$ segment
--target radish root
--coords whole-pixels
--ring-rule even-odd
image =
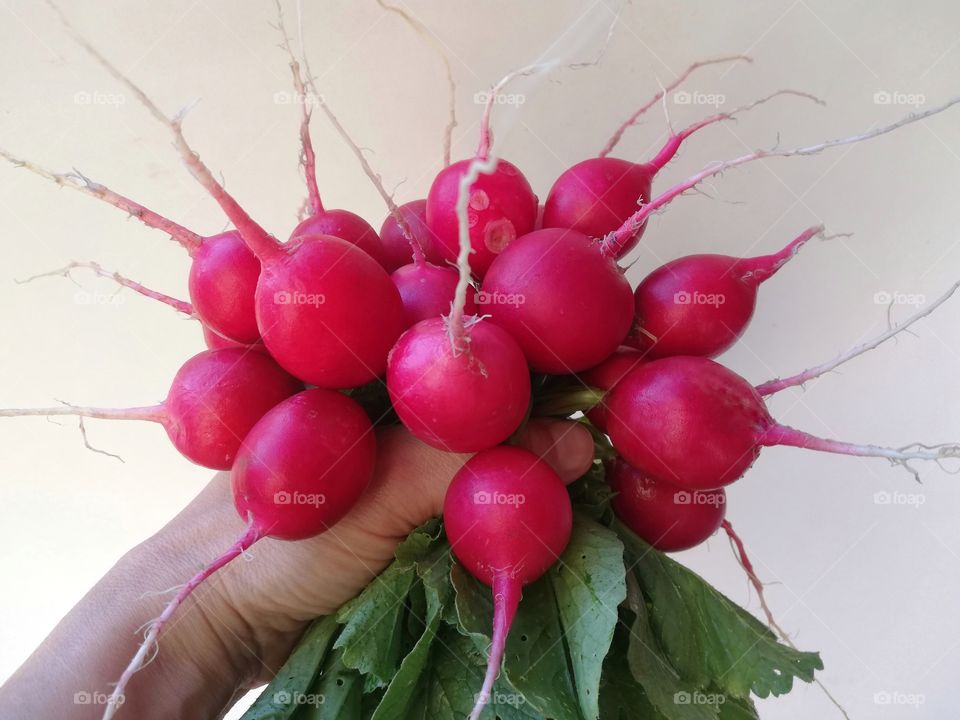
[[[599,157],[605,157],[610,154],[622,138],[627,129],[636,124],[641,116],[664,98],[666,94],[673,91],[698,69],[706,66],[743,61],[750,63],[754,62],[751,57],[744,55],[733,55],[695,62],[691,65],[672,82],[660,90],[646,103],[636,111],[621,124],[598,154]]]
[[[904,331],[917,321],[931,314],[951,297],[955,294],[960,285],[959,281],[951,286],[947,291],[931,304],[899,324],[894,326],[871,340],[851,349],[832,360],[783,379],[778,378],[761,384],[756,387],[757,391],[763,396],[768,396],[787,388],[802,385],[808,381],[830,372],[849,361],[875,348]]]

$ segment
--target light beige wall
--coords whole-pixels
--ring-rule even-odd
[[[923,95],[928,107],[960,91],[960,9],[945,0],[900,2],[758,1],[752,2],[637,2],[626,8],[601,67],[555,73],[546,83],[522,85],[523,106],[497,108],[502,151],[526,171],[541,197],[562,168],[595,152],[621,118],[695,59],[747,51],[756,63],[703,70],[685,88],[724,97],[726,109],[785,86],[817,93],[828,108],[786,97],[695,138],[657,185],[661,188],[708,162],[780,141],[783,147],[840,136],[893,120],[914,108],[874,102],[877,92]],[[822,677],[856,717],[915,717],[912,707],[876,705],[876,693],[922,693],[926,717],[952,717],[960,657],[958,488],[954,477],[928,466],[923,487],[884,463],[774,449],[730,493],[730,517],[741,531],[769,588],[772,605],[802,647],[821,649],[827,668]],[[870,144],[732,171],[654,219],[630,276],[637,280],[658,261],[696,251],[769,252],[815,221],[854,237],[812,244],[763,290],[755,322],[724,362],[756,382],[818,362],[886,327],[886,308],[874,301],[878,291],[935,297],[959,276],[957,188],[960,172],[960,109]],[[184,297],[187,259],[176,245],[93,201],[3,165],[0,169],[0,228],[4,248],[0,277],[0,406],[29,406],[61,400],[119,406],[159,400],[182,358],[202,348],[197,327],[168,310],[82,274],[16,286],[12,280],[60,266],[70,259],[94,259],[164,291]],[[157,529],[210,475],[179,458],[156,427],[89,422],[90,442],[124,457],[126,464],[84,450],[74,423],[26,419],[0,423],[0,570],[10,591],[0,594],[0,678],[10,673],[65,611],[125,550]],[[187,135],[253,214],[278,234],[289,232],[303,193],[296,166],[296,112],[287,104],[288,76],[267,0],[63,3],[76,24],[172,113],[199,97],[186,122]],[[58,169],[77,168],[206,233],[223,227],[222,216],[179,165],[166,133],[119,87],[69,42],[43,3],[11,0],[0,5],[0,145]],[[304,20],[312,64],[326,98],[362,146],[401,201],[422,196],[439,162],[445,100],[442,70],[428,46],[371,2],[309,2]],[[959,299],[907,336],[807,388],[772,401],[776,417],[816,433],[887,444],[960,439],[956,369],[960,348]],[[577,60],[593,56],[607,12],[603,2],[411,2],[408,6],[447,46],[459,85],[456,156],[473,150],[479,109],[473,97],[515,66],[569,49]],[[315,118],[321,188],[330,206],[349,206],[377,224],[385,214],[379,200],[327,123]],[[740,602],[758,608],[722,537],[683,559]],[[832,717],[817,688],[801,688],[788,699],[761,704],[765,718]],[[664,114],[659,108],[619,148],[624,157],[643,159],[664,136]],[[875,504],[875,491],[918,493],[922,506]],[[714,108],[671,103],[669,115],[678,127]],[[899,304],[891,313],[903,319],[913,308]]]

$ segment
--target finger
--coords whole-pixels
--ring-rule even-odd
[[[567,485],[585,474],[592,464],[594,455],[594,443],[589,431],[581,424],[575,421],[555,420],[531,421],[522,433],[518,444],[528,449],[541,457],[552,466]]]

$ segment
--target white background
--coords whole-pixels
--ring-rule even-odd
[[[594,154],[621,119],[694,60],[747,51],[756,62],[701,70],[684,87],[724,96],[726,109],[784,87],[811,91],[829,101],[826,109],[787,97],[696,136],[657,182],[660,189],[707,163],[779,141],[785,147],[846,135],[894,120],[914,108],[875,103],[875,92],[923,95],[928,107],[960,92],[960,9],[948,0],[908,2],[757,1],[747,2],[636,3],[626,9],[600,67],[554,73],[548,82],[522,85],[526,103],[496,110],[503,153],[523,169],[541,196],[564,167]],[[777,616],[801,647],[820,650],[827,668],[821,678],[856,718],[917,717],[917,707],[901,703],[916,695],[923,717],[954,718],[960,654],[960,529],[957,479],[933,466],[923,468],[924,485],[882,462],[769,448],[746,478],[730,490],[730,518],[746,540]],[[957,188],[960,173],[960,109],[864,145],[737,169],[705,187],[710,196],[685,196],[652,222],[630,275],[635,282],[659,262],[690,252],[756,253],[773,251],[813,222],[854,237],[811,244],[763,289],[753,325],[723,362],[757,383],[819,362],[886,328],[886,307],[873,301],[878,291],[936,297],[959,276]],[[186,296],[187,259],[181,248],[108,207],[6,165],[0,169],[0,308],[0,406],[47,405],[56,397],[78,403],[124,406],[157,402],[183,358],[201,349],[199,328],[166,308],[78,273],[90,303],[77,302],[78,286],[58,277],[18,286],[13,280],[88,258],[177,296]],[[90,441],[125,457],[125,465],[84,449],[74,423],[21,418],[0,423],[0,679],[10,674],[69,608],[126,550],[153,532],[191,498],[211,474],[180,459],[155,425],[89,422]],[[304,191],[297,170],[297,110],[274,99],[289,96],[289,77],[267,0],[63,3],[74,22],[171,112],[201,97],[185,124],[189,138],[252,214],[279,236],[290,232]],[[224,226],[222,216],[180,165],[164,130],[66,38],[43,3],[0,1],[0,138],[4,147],[62,171],[74,167],[209,235]],[[311,2],[305,13],[306,40],[322,92],[368,155],[401,201],[422,197],[439,165],[446,99],[441,65],[428,46],[374,3]],[[960,341],[960,298],[906,336],[771,404],[776,418],[818,434],[884,444],[960,439],[956,374]],[[590,59],[611,13],[603,2],[539,2],[411,3],[407,6],[447,46],[459,87],[455,157],[473,152],[480,108],[472,98],[511,69],[541,56]],[[379,226],[385,210],[355,161],[318,114],[313,124],[326,205],[351,207]],[[720,537],[681,558],[737,601],[759,609],[724,539]],[[840,717],[816,687],[803,686],[785,699],[759,703],[764,718]],[[657,107],[617,150],[623,158],[647,159],[666,133],[663,110]],[[677,128],[715,109],[670,103],[670,115]],[[875,504],[876,491],[914,493],[914,504]],[[893,318],[907,317],[913,306],[893,306]]]

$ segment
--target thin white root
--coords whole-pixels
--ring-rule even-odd
[[[434,34],[421,22],[409,12],[397,6],[388,4],[382,0],[377,0],[380,7],[387,11],[397,14],[423,39],[434,49],[444,66],[448,95],[448,119],[443,132],[443,165],[447,168],[451,163],[451,152],[453,131],[458,125],[455,103],[456,99],[456,87],[450,62],[444,47]]]
[[[959,281],[951,286],[946,292],[928,306],[897,325],[893,326],[886,331],[867,342],[857,346],[840,355],[832,360],[802,371],[794,375],[782,379],[778,378],[764,383],[755,387],[762,396],[768,396],[787,388],[801,385],[834,370],[845,363],[875,348],[909,328],[913,324],[932,313],[956,293],[960,285]]]
[[[94,447],[89,442],[84,422],[84,418],[81,415],[78,419],[79,428],[84,445],[90,451],[113,458],[125,464],[125,460],[119,455]]]

